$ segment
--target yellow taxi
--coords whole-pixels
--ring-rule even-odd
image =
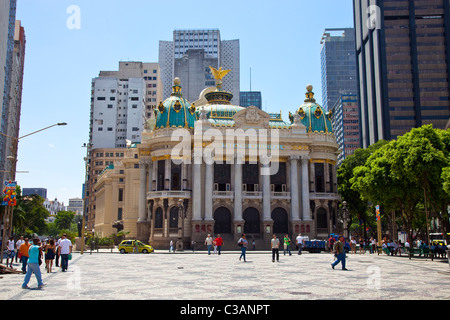
[[[131,253],[135,252],[142,253],[150,253],[154,252],[154,250],[151,245],[147,245],[138,240],[124,240],[119,244],[118,249],[121,253]]]

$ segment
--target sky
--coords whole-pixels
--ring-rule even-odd
[[[159,40],[172,41],[174,29],[219,29],[222,40],[240,39],[240,91],[249,91],[251,70],[251,90],[262,92],[263,110],[270,112],[282,112],[283,120],[288,121],[288,112],[294,112],[303,102],[307,84],[313,84],[316,101],[321,105],[321,92],[320,41],[325,28],[340,28],[353,27],[352,0],[346,0],[240,0],[214,1],[194,0],[186,1],[126,0],[18,0],[16,17],[25,29],[26,39],[25,67],[19,137],[60,122],[66,122],[68,126],[56,126],[19,140],[17,171],[16,179],[22,188],[46,188],[49,200],[57,199],[67,205],[70,198],[82,198],[82,188],[85,178],[85,165],[86,149],[82,146],[89,141],[91,82],[102,70],[118,70],[119,61],[158,62]]]

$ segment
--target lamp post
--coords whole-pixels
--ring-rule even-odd
[[[343,201],[343,209],[342,207],[343,214],[343,218],[344,226],[343,224],[344,230],[344,234],[345,238],[347,238],[349,237],[348,228],[348,217],[349,209],[347,207],[347,202],[345,201]]]
[[[64,126],[68,124],[65,122],[60,122],[47,127],[43,128],[20,137],[16,137],[7,135],[1,132],[0,131],[0,135],[13,140],[13,145],[12,149],[13,155],[5,158],[8,159],[12,162],[10,172],[10,180],[13,181],[15,180],[16,169],[17,157],[18,143],[20,139],[24,138],[47,129],[51,128],[55,126]],[[13,212],[13,206],[6,206],[4,211],[3,228],[3,233],[1,249],[0,256],[0,263],[3,263],[3,252],[4,252],[6,236],[9,237],[12,232]]]
[[[177,251],[184,251],[183,239],[184,219],[184,210],[183,199],[179,199],[178,202],[178,240],[176,244]]]
[[[85,164],[85,182],[83,198],[83,209],[82,220],[82,224],[81,231],[82,229],[81,238],[81,243],[80,254],[82,255],[84,251],[85,239],[85,223],[86,217],[87,199],[88,199],[87,195],[89,175],[89,170],[90,164],[89,159],[90,149],[93,145],[90,143],[86,144],[85,142],[82,147],[86,148],[86,157],[84,158]]]

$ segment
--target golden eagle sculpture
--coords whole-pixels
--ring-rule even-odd
[[[215,69],[214,67],[210,66],[209,67],[213,76],[216,80],[217,88],[220,89],[222,84],[222,79],[232,70],[222,70],[222,67],[218,68],[220,69]]]

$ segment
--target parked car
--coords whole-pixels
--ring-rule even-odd
[[[132,253],[137,251],[139,253],[150,253],[154,252],[153,246],[147,245],[138,240],[124,240],[119,244],[118,249],[121,253]]]

